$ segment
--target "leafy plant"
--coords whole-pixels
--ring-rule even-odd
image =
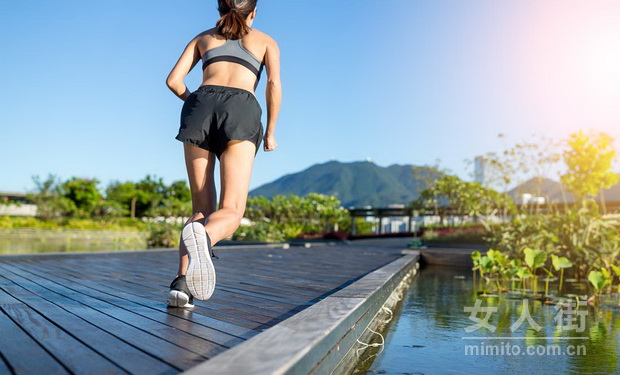
[[[543,251],[538,249],[526,248],[524,250],[525,258],[525,262],[527,265],[533,276],[533,288],[534,294],[537,294],[537,279],[536,270],[542,267],[547,259],[547,254]]]
[[[554,268],[556,271],[560,271],[560,278],[559,291],[560,293],[562,289],[563,281],[564,269],[573,267],[573,264],[568,258],[559,256],[552,254],[551,256],[553,269]]]
[[[589,273],[588,278],[588,279],[594,287],[596,291],[597,294],[601,292],[604,288],[608,280],[603,272],[594,270]]]
[[[520,278],[521,289],[524,289],[525,285],[524,284],[526,279],[528,279],[533,276],[529,268],[523,266],[518,268],[516,272],[516,276]]]
[[[326,232],[349,226],[350,217],[347,210],[340,205],[340,201],[333,196],[312,193],[303,197],[292,195],[287,196],[277,195],[270,200],[264,197],[252,197],[247,200],[245,217],[252,221],[253,225],[240,227],[234,235],[234,239],[269,241],[281,241],[289,238],[293,238],[305,233],[317,233]]]
[[[582,201],[586,196],[595,197],[602,188],[606,188],[618,182],[618,176],[611,171],[612,163],[616,157],[616,152],[613,146],[613,138],[604,132],[595,133],[591,132],[587,134],[581,131],[570,134],[567,143],[569,148],[563,152],[563,158],[568,168],[568,172],[561,176],[561,180],[570,190],[576,197],[578,201]]]

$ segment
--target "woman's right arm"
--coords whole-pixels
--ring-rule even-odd
[[[200,59],[200,55],[197,44],[198,36],[189,42],[181,56],[167,78],[166,83],[170,90],[181,99],[185,101],[190,94],[191,93],[184,83],[184,79]]]
[[[268,79],[266,86],[267,118],[267,127],[264,139],[264,151],[273,151],[277,147],[277,143],[275,139],[275,129],[278,116],[280,109],[282,97],[282,89],[280,77],[280,53],[278,45],[274,40],[270,38],[267,47],[265,57],[265,63]]]

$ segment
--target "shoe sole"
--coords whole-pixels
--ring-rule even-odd
[[[216,282],[216,278],[214,266],[212,262],[208,247],[206,233],[203,225],[198,222],[192,222],[184,227],[182,233],[182,237],[189,256],[189,262],[186,274],[186,280],[189,291],[196,299],[203,300],[209,299],[214,291]]]
[[[194,305],[189,303],[189,298],[187,294],[181,291],[175,290],[171,290],[168,296],[168,306],[173,307],[194,307]]]

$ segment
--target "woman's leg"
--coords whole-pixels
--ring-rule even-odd
[[[215,154],[206,150],[190,144],[184,143],[184,148],[185,160],[189,182],[192,199],[192,216],[187,220],[186,224],[192,221],[202,220],[214,212],[216,208],[216,190],[214,180]],[[178,275],[185,275],[188,264],[188,254],[181,240],[179,251],[180,256],[179,263]]]
[[[250,141],[231,141],[221,155],[220,160],[221,191],[219,209],[207,217],[205,228],[213,245],[234,233],[239,226],[244,214],[248,193],[255,154],[256,146]]]

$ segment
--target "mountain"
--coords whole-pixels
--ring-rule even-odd
[[[533,194],[531,195],[545,197],[545,201],[548,203],[563,203],[564,201],[562,191],[564,191],[566,202],[574,202],[574,197],[562,183],[546,178],[533,178],[508,191],[508,194],[518,203],[522,203],[521,196],[526,193]],[[620,202],[620,182],[606,189],[603,189],[605,200],[608,202]],[[596,196],[596,201],[600,200],[600,196]]]
[[[270,198],[280,194],[284,195],[293,194],[302,196],[311,193],[318,193],[334,195],[339,199],[344,207],[349,207],[353,206],[359,208],[366,206],[383,207],[393,204],[408,204],[418,198],[418,192],[426,186],[422,180],[430,177],[420,172],[420,178],[415,178],[413,172],[416,167],[412,165],[393,165],[386,167],[381,167],[371,162],[363,161],[346,163],[331,161],[326,163],[314,165],[300,172],[286,175],[270,183],[261,186],[251,191],[249,196],[263,196]],[[564,202],[562,189],[568,203],[575,199],[561,183],[547,178],[532,178],[507,192],[518,203],[522,203],[522,194],[527,193],[537,196],[546,197],[545,202],[559,203]],[[620,202],[620,183],[604,190],[605,200],[609,202]]]
[[[417,193],[423,186],[422,182],[414,178],[413,165],[392,165],[388,167],[381,167],[371,162],[364,161],[347,163],[331,161],[326,163],[314,165],[300,172],[283,176],[275,181],[261,186],[251,191],[249,196],[263,196],[270,198],[279,194],[293,194],[302,196],[311,193],[318,193],[334,195],[339,199],[344,207],[361,207],[369,205],[375,207],[386,207],[391,204],[407,204],[419,197]]]

